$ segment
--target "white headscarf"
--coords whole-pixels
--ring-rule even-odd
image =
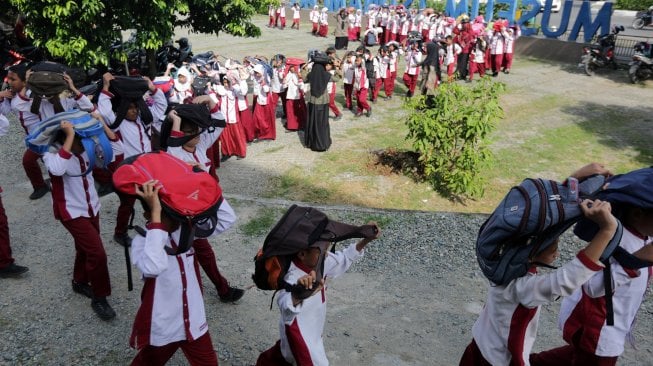
[[[175,89],[179,92],[185,92],[191,89],[192,83],[192,75],[189,70],[185,67],[180,67],[177,72],[177,77],[174,82],[175,82]],[[182,75],[186,77],[186,81],[185,83],[181,83],[178,78],[181,74]]]

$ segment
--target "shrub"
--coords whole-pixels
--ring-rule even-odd
[[[489,162],[491,155],[485,140],[488,134],[494,130],[496,120],[502,117],[503,112],[498,99],[500,92],[506,89],[504,84],[492,81],[488,76],[472,86],[464,86],[459,83],[445,83],[440,85],[437,95],[430,97],[415,97],[405,102],[404,106],[409,112],[406,122],[408,127],[407,139],[413,140],[412,147],[419,155],[419,161],[423,166],[425,179],[439,193],[452,200],[463,202],[467,199],[480,198],[483,194],[484,180],[479,173]]]
[[[648,9],[649,6],[653,5],[653,0],[617,0],[615,6],[616,9],[631,10],[639,11]]]

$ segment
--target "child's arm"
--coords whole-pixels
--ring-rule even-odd
[[[158,195],[160,187],[157,180],[152,180],[145,183],[141,186],[136,185],[136,194],[144,200],[150,209],[150,221],[147,226],[148,230],[144,240],[135,240],[132,245],[132,261],[145,277],[156,277],[168,268],[168,256],[164,248],[168,241],[168,233],[162,224],[161,219],[161,207]]]
[[[99,95],[98,100],[97,108],[100,113],[103,117],[109,124],[113,124],[116,118],[115,114],[112,108],[111,98],[113,98],[113,94],[109,90],[111,81],[115,77],[109,73],[105,73],[103,76],[103,86],[102,90]]]
[[[44,163],[50,174],[57,176],[63,176],[67,171],[69,158],[70,159],[73,155],[71,151],[75,136],[74,128],[71,122],[65,120],[61,122],[60,126],[65,135],[65,140],[63,146],[59,149],[58,153],[46,152],[43,156]]]
[[[380,236],[381,232],[376,223],[371,222],[367,225],[373,225],[377,228],[375,237],[361,239],[357,244],[348,246],[348,247],[335,253],[327,253],[324,268],[324,277],[335,278],[345,273],[354,262],[362,257],[364,253],[364,248],[372,241],[376,239]]]
[[[113,153],[113,161],[115,161],[118,156],[124,154],[122,143],[118,137],[108,126],[106,122],[99,112],[100,111],[94,110],[91,114],[94,118],[101,122],[105,133],[110,141],[111,146]]]
[[[82,93],[76,88],[72,79],[68,74],[64,73],[63,77],[67,84],[69,89],[73,94],[74,97],[72,99],[68,98],[62,101],[65,110],[76,107],[84,111],[91,111],[95,109],[93,103],[89,100],[87,96]]]
[[[147,80],[150,94],[154,100],[154,104],[149,107],[154,121],[160,120],[164,115],[167,108],[168,104],[166,97],[163,92],[158,89],[149,78],[145,77],[143,78]]]
[[[570,175],[578,180],[582,180],[591,176],[596,175],[603,175],[607,177],[613,174],[600,163],[593,162],[582,167],[577,170]]]
[[[617,228],[617,220],[611,213],[611,206],[609,202],[598,200],[583,200],[580,205],[582,211],[585,217],[593,221],[599,226],[599,230],[597,233],[583,251],[587,257],[597,263],[600,263],[600,258],[605,249],[614,235]]]

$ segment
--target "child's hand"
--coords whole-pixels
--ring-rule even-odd
[[[192,101],[193,104],[210,104],[211,100],[211,97],[208,95],[200,95],[202,96],[195,97]]]
[[[69,89],[74,92],[77,91],[77,90],[71,77],[66,73],[64,73],[63,76],[64,81],[68,84]]]
[[[14,95],[12,91],[8,89],[9,90],[4,90],[0,91],[0,100],[4,99],[5,98],[12,99]]]
[[[67,137],[68,136],[74,136],[75,132],[74,131],[74,126],[71,122],[67,120],[63,120],[60,124],[60,128],[63,130]]]
[[[617,223],[616,218],[611,213],[611,206],[609,202],[598,200],[588,200],[586,199],[581,202],[580,206],[584,216],[597,224],[601,229],[616,229]]]
[[[151,94],[155,93],[157,89],[156,88],[154,84],[150,78],[146,76],[143,76],[143,80],[144,78],[148,83],[148,87]]]
[[[311,271],[310,273],[304,276],[300,277],[297,281],[297,285],[303,286],[303,287],[307,289],[311,289],[313,288],[313,284],[316,280],[316,273],[315,271]]]
[[[139,197],[143,198],[146,203],[151,210],[152,218],[152,222],[160,222],[160,218],[156,221],[155,214],[157,214],[160,216],[161,208],[160,200],[158,194],[161,187],[158,180],[151,180],[146,182],[140,187],[137,183],[135,186],[135,192]]]
[[[607,177],[613,174],[601,164],[595,162],[586,165],[580,168],[570,175],[578,180],[582,180],[591,176],[599,174]]]

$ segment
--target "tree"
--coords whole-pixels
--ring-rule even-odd
[[[98,0],[10,0],[13,5],[26,15],[28,21],[27,32],[37,46],[46,48],[50,55],[61,58],[70,65],[86,67],[97,64],[108,64],[108,51],[110,43],[121,38],[121,31],[132,29],[136,31],[136,46],[148,50],[148,57],[153,56],[155,51],[174,35],[175,27],[189,27],[193,32],[213,34],[217,36],[222,32],[245,37],[258,37],[261,30],[250,21],[258,8],[272,0]]]

